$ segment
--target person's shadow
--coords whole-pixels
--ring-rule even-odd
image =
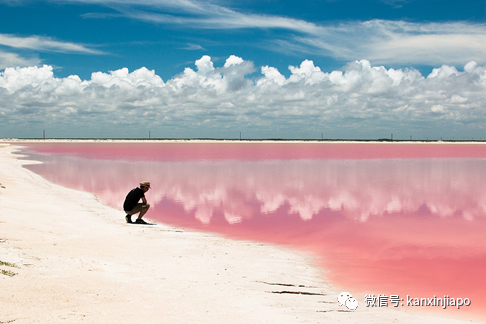
[[[149,223],[147,222],[143,223],[131,222],[133,223],[129,223],[127,224],[134,225],[141,225],[150,226],[154,226],[158,224],[153,223]]]

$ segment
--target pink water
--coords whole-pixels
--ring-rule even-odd
[[[438,310],[445,315],[478,316],[485,320],[486,255],[486,145],[338,144],[235,143],[213,144],[88,144],[36,144],[29,147],[33,157],[47,163],[27,167],[53,182],[72,188],[95,193],[102,202],[120,209],[126,193],[144,179],[152,182],[152,188],[146,196],[153,207],[147,215],[150,219],[177,226],[218,233],[236,239],[245,239],[282,245],[314,254],[331,283],[362,298],[363,294],[408,295],[420,298],[442,297],[469,298],[472,306],[460,308],[420,307],[420,310]],[[121,210],[120,221],[125,219]]]

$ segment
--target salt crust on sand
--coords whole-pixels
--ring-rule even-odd
[[[31,162],[18,160],[17,147],[0,142],[0,183],[6,188],[0,188],[0,261],[12,263],[18,267],[0,266],[1,269],[15,272],[15,276],[0,275],[0,323],[247,323],[468,323],[472,322],[388,308],[365,308],[362,301],[357,311],[350,311],[337,304],[338,290],[327,283],[323,272],[312,266],[312,259],[307,255],[277,247],[253,242],[229,240],[216,235],[189,231],[160,224],[153,226],[128,225],[124,223],[124,214],[97,201],[94,195],[65,188],[51,183],[20,166]],[[311,294],[275,293],[277,292],[302,292]]]

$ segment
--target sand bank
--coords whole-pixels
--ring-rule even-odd
[[[188,231],[159,224],[155,226],[130,225],[124,223],[124,213],[99,203],[92,194],[70,190],[48,182],[39,176],[21,167],[28,162],[17,159],[15,146],[0,143],[0,258],[0,323],[191,323],[462,323],[463,321],[390,308],[365,308],[363,301],[356,311],[350,311],[337,303],[338,290],[327,283],[323,271],[313,266],[311,257],[281,248],[253,242],[227,240],[216,235]]]

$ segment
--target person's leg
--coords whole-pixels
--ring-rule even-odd
[[[146,214],[150,207],[149,203],[148,205],[147,203],[146,207],[142,207],[142,210],[141,210],[139,215],[137,219],[142,219],[142,217]]]
[[[131,211],[125,211],[126,215],[125,218],[127,223],[132,223],[131,216],[136,214],[142,211],[143,210],[142,203],[138,203]]]

